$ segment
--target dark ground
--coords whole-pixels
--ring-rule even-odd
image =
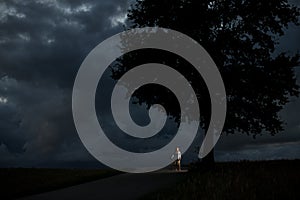
[[[50,192],[32,196],[24,198],[23,200],[80,200],[131,200],[138,199],[148,194],[159,190],[163,188],[168,190],[168,187],[172,187],[178,182],[183,181],[187,174],[186,172],[179,173],[169,170],[162,170],[160,171],[151,173],[135,174],[123,174],[86,183]]]
[[[239,162],[217,163],[211,167],[198,169],[194,171],[192,169],[187,173],[177,173],[171,170],[162,170],[157,172],[142,174],[122,174],[108,178],[118,172],[106,170],[39,169],[0,169],[1,185],[1,199],[7,199],[54,190],[54,191],[28,197],[27,199],[120,199],[181,199],[251,199],[300,199],[300,160],[280,160],[276,161],[263,161],[251,162],[247,161]],[[66,186],[77,185],[70,187]]]
[[[161,200],[168,199],[181,199],[179,200],[202,199],[213,200],[226,199],[230,200],[239,199],[247,200],[248,199],[265,199],[263,200],[272,199],[300,199],[300,160],[280,160],[276,161],[260,161],[252,162],[246,161],[242,162],[222,163],[216,163],[215,166],[209,169],[203,169],[200,171],[190,172],[187,179],[171,189],[158,191],[141,199],[157,199]]]
[[[53,190],[94,180],[114,175],[118,173],[118,172],[111,170],[73,169],[48,169],[26,168],[1,168],[0,171],[0,190],[1,194],[0,199],[13,199],[19,197],[25,196]]]

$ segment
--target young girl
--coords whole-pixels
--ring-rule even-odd
[[[173,159],[175,157],[176,158],[175,163],[176,167],[176,171],[180,171],[181,169],[181,162],[180,164],[181,160],[181,153],[179,149],[179,147],[177,147],[175,152],[172,156],[171,159]]]

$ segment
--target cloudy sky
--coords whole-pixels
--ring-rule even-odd
[[[17,166],[26,167],[55,166],[53,167],[97,166],[98,162],[88,153],[82,144],[76,132],[72,116],[71,102],[72,88],[76,74],[85,56],[98,44],[106,38],[124,30],[126,19],[126,11],[133,0],[60,0],[34,0],[30,1],[16,0],[0,1],[0,167]],[[258,136],[255,140],[250,136],[238,135],[222,136],[217,145],[215,154],[217,160],[264,159],[289,158],[300,158],[300,100],[295,98],[281,112],[282,117],[286,122],[286,130],[275,136]],[[280,39],[280,44],[277,48],[277,52],[286,51],[292,53],[300,50],[300,28],[291,26],[284,37]],[[191,158],[197,156],[191,151],[186,157]],[[300,70],[297,70],[298,81],[300,85]]]

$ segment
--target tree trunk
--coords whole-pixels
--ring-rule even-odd
[[[214,147],[209,153],[208,155],[204,157],[201,161],[201,165],[202,164],[210,166],[214,165],[215,161],[214,156]]]

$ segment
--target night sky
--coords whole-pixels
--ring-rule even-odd
[[[61,0],[35,0],[31,1],[13,0],[0,2],[0,167],[82,167],[99,166],[98,162],[89,154],[82,144],[76,132],[72,116],[72,110],[71,106],[73,85],[76,74],[84,58],[95,46],[108,37],[124,30],[126,23],[126,12],[133,0]],[[237,133],[229,136],[222,135],[216,147],[215,155],[217,161],[240,160],[248,159],[252,160],[265,159],[300,159],[300,99],[292,98],[290,103],[285,106],[281,113],[282,119],[286,121],[285,131],[274,136],[264,134],[255,138]],[[276,54],[286,50],[292,54],[300,50],[300,27],[290,26],[285,35],[280,39],[280,43],[277,47]],[[185,162],[195,159],[197,155],[192,147],[184,156]],[[300,68],[296,68],[296,74],[300,86]],[[293,0],[294,3],[300,6],[300,0]]]

